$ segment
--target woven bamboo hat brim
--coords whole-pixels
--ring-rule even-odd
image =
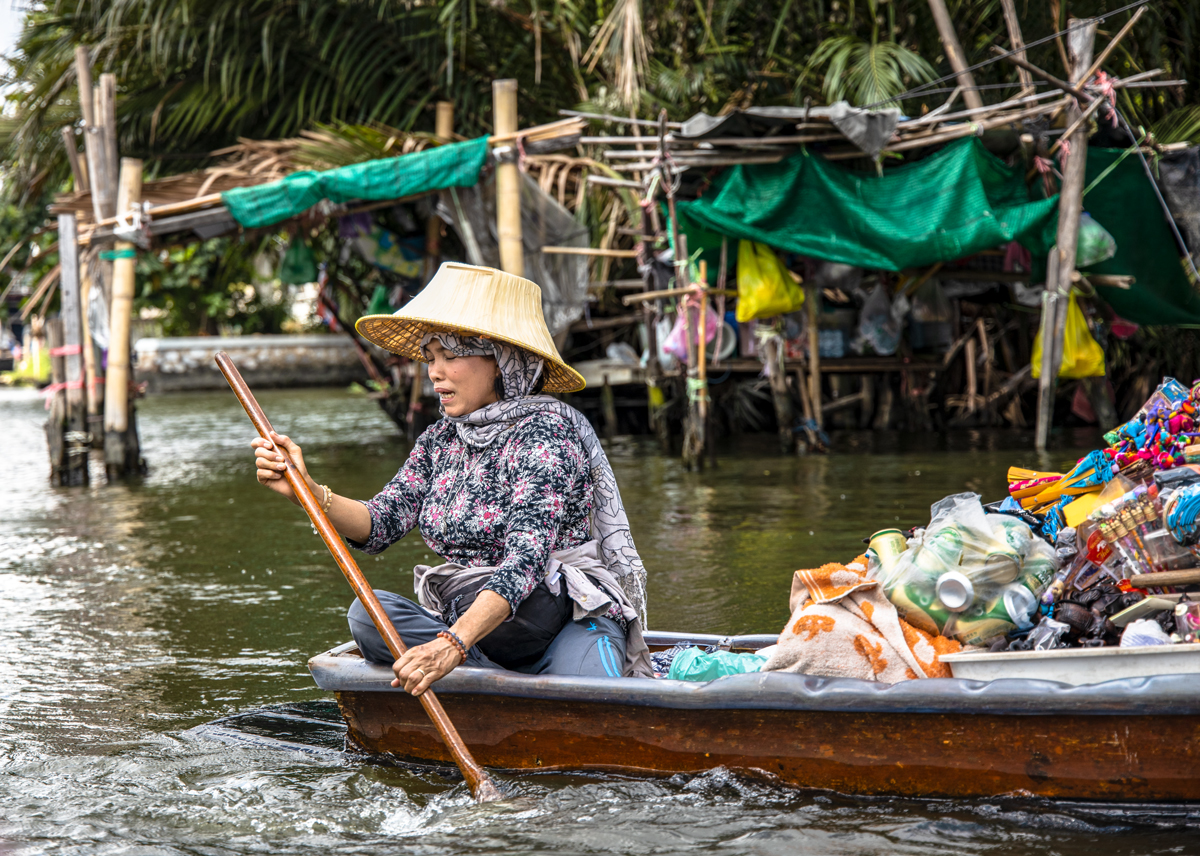
[[[495,269],[446,261],[419,295],[394,314],[363,316],[355,325],[357,332],[369,341],[393,353],[418,361],[426,361],[420,346],[424,335],[430,332],[463,333],[482,336],[522,348],[544,358],[546,378],[545,392],[576,392],[586,387],[585,379],[562,360],[546,325],[542,309],[540,288],[535,282]]]

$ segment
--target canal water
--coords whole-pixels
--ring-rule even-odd
[[[71,489],[48,487],[41,398],[31,391],[0,389],[0,854],[485,853],[542,851],[558,853],[945,854],[1156,854],[1197,852],[1187,821],[1097,815],[1050,804],[855,799],[792,789],[723,771],[664,780],[576,775],[502,777],[513,800],[477,807],[454,777],[372,764],[343,754],[337,711],[307,675],[306,658],[347,639],[348,587],[299,510],[256,485],[248,447],[253,431],[231,394],[166,395],[142,401],[139,413],[149,476],[136,484]],[[780,458],[764,435],[723,453],[719,469],[695,475],[642,440],[617,441],[609,449],[649,577],[650,626],[725,634],[778,632],[785,619],[792,570],[856,555],[872,530],[926,523],[930,502],[964,489],[999,498],[1008,466],[1057,467],[1074,460],[1094,437],[1067,437],[1061,450],[1038,460],[1026,433],[960,432],[951,437],[880,434],[843,435],[829,457]],[[259,399],[277,427],[301,442],[314,477],[346,495],[369,498],[403,461],[407,448],[373,402],[338,390],[263,392]],[[411,566],[434,558],[412,534],[380,556],[359,559],[372,584],[411,594]]]

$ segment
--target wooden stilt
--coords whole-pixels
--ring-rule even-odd
[[[809,381],[810,385],[809,396],[818,428],[822,428],[824,424],[822,406],[819,337],[819,315],[821,296],[821,290],[815,286],[806,286],[806,307],[808,327],[809,361]]]
[[[521,218],[521,191],[519,169],[515,162],[500,163],[496,169],[497,223],[501,267],[504,271],[520,276],[524,276],[524,255]],[[493,113],[495,135],[515,134],[518,130],[517,85],[516,79],[493,80]]]
[[[63,326],[60,317],[49,317],[45,322],[47,341],[51,354],[51,397],[49,402],[50,414],[45,426],[50,462],[50,476],[52,485],[62,485],[67,483],[68,456],[65,436],[67,426],[66,399],[64,387],[65,373],[64,359],[61,353],[63,349]]]
[[[1043,334],[1043,358],[1039,383],[1039,408],[1037,416],[1036,445],[1039,452],[1046,449],[1051,425],[1055,387],[1061,363],[1068,297],[1074,272],[1087,156],[1087,130],[1080,124],[1069,140],[1070,152],[1064,169],[1060,195],[1057,239],[1048,261],[1047,299],[1044,303]],[[1091,67],[1096,27],[1095,19],[1070,19],[1068,36],[1069,84],[1075,88],[1083,85],[1082,75]],[[1067,111],[1067,126],[1075,124],[1083,111],[1077,103],[1069,103]]]
[[[781,453],[791,454],[795,449],[794,417],[791,397],[788,388],[782,350],[783,340],[781,335],[774,335],[763,343],[765,362],[776,416]]]
[[[110,338],[105,393],[105,462],[110,481],[141,473],[143,467],[136,427],[135,410],[130,392],[130,345],[133,297],[135,288],[136,249],[132,243],[118,241],[114,249],[112,296],[110,310]],[[141,203],[142,160],[127,158],[122,160],[118,207],[123,212]]]
[[[611,440],[616,434],[618,429],[617,414],[613,389],[608,380],[608,376],[605,374],[601,390],[602,422],[603,435],[606,439]]]
[[[60,282],[60,312],[62,324],[62,357],[64,365],[64,420],[57,426],[64,440],[65,457],[59,483],[66,485],[81,485],[88,483],[88,460],[87,453],[90,443],[88,432],[87,406],[84,385],[83,347],[84,343],[81,298],[79,257],[75,215],[61,213],[58,217],[59,228]]]

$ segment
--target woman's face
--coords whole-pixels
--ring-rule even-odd
[[[424,349],[429,360],[428,374],[447,416],[457,417],[466,415],[497,401],[494,384],[499,372],[495,359],[491,357],[475,356],[457,356],[443,347],[440,341],[435,338]]]

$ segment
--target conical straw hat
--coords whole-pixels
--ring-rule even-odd
[[[517,346],[546,359],[546,392],[574,392],[585,388],[585,379],[562,360],[545,323],[539,286],[532,281],[491,268],[445,262],[423,291],[395,314],[363,316],[355,325],[357,332],[369,341],[391,352],[414,360],[426,361],[419,345],[425,334],[431,332],[459,332],[482,336]]]

